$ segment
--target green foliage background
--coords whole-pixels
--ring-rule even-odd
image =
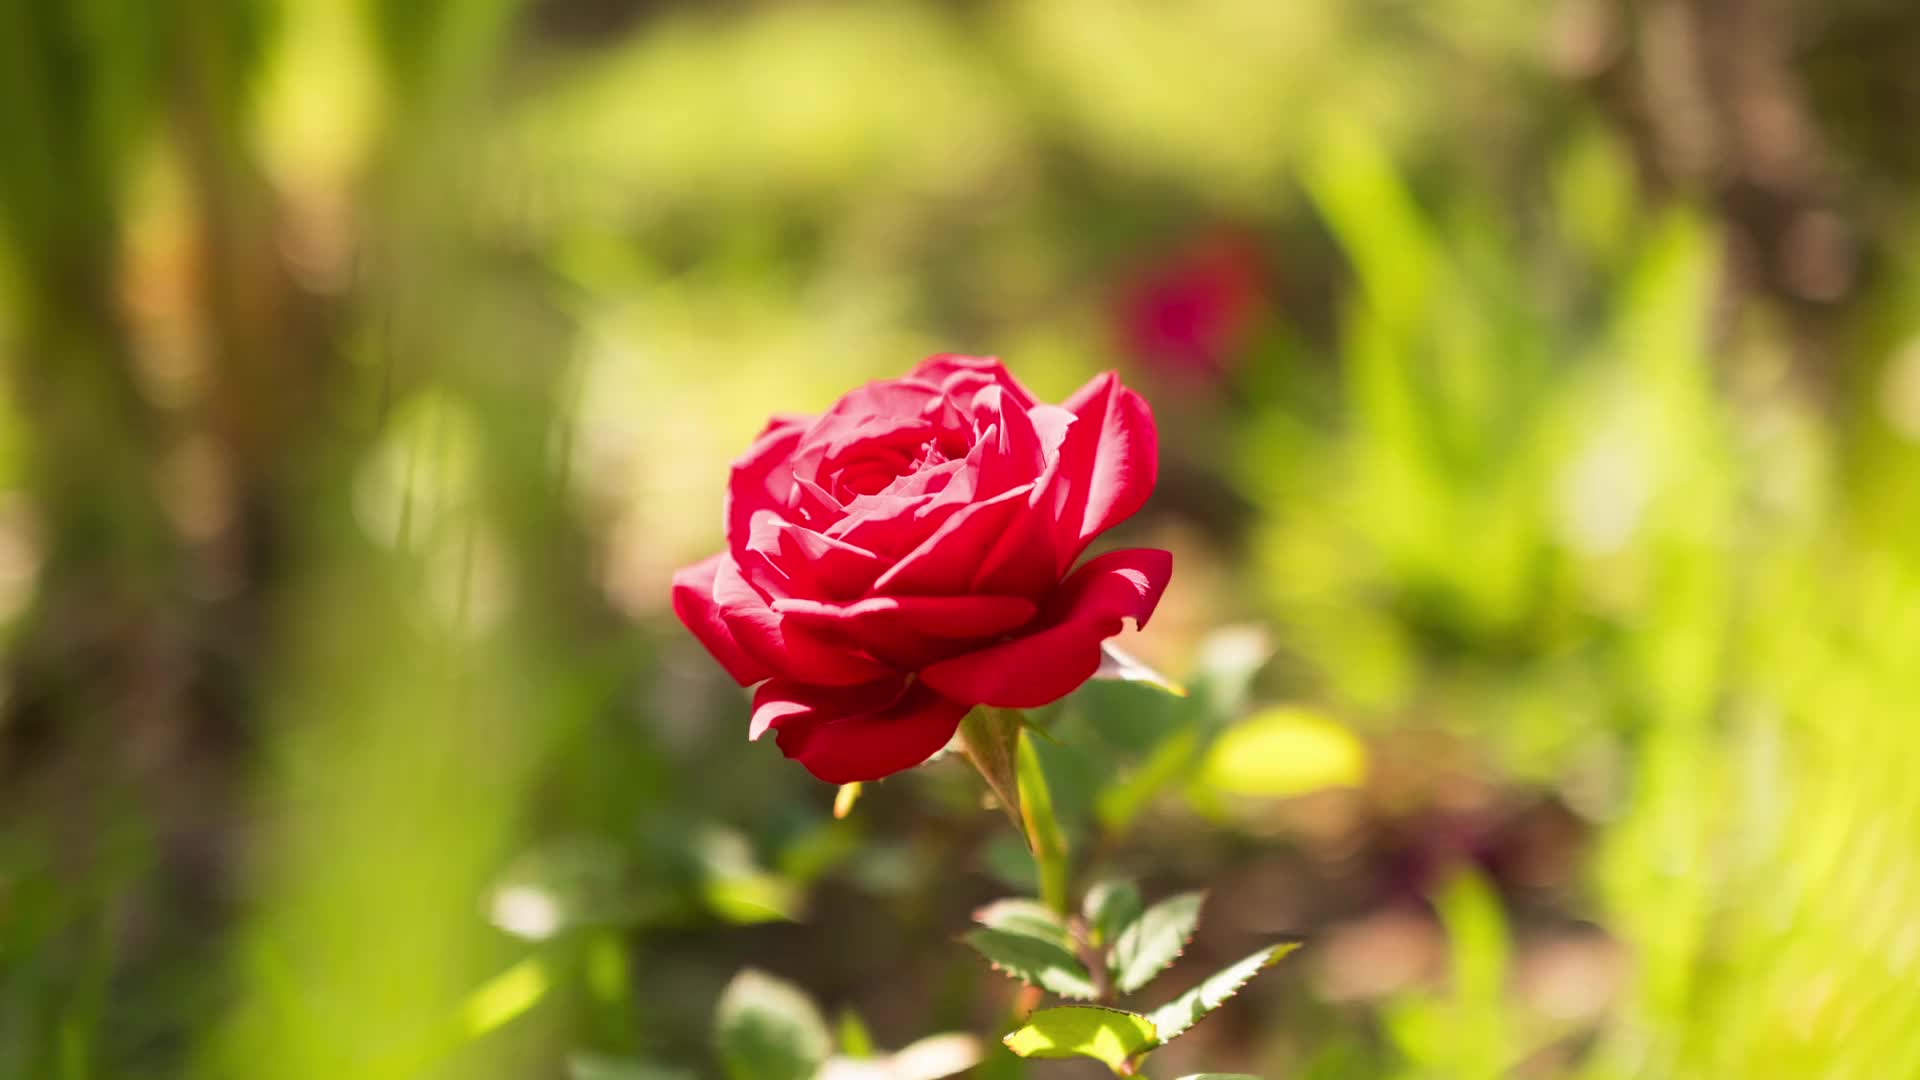
[[[1136,685],[1094,685],[1048,713],[1041,752],[1081,875],[1132,874],[1156,897],[1204,886],[1214,897],[1178,989],[1277,935],[1309,944],[1152,1064],[1155,1076],[1234,1068],[1270,1077],[1903,1077],[1920,1073],[1920,269],[1916,261],[1920,15],[1896,0],[1295,0],[999,0],[677,3],[654,0],[0,0],[0,642],[0,1077],[637,1077],[721,1075],[709,1033],[720,989],[745,965],[781,974],[885,1048],[940,1031],[1004,1032],[1012,988],[956,942],[974,906],[1034,883],[1025,852],[955,757],[869,788],[844,822],[829,790],[745,736],[744,702],[666,610],[668,574],[716,546],[725,467],[771,412],[808,411],[936,350],[998,354],[1050,398],[1116,365],[1156,403],[1166,457],[1160,493],[1124,538],[1176,550],[1176,586],[1135,651],[1195,689],[1184,702]],[[1157,353],[1126,314],[1201,252],[1226,250],[1237,278],[1200,291],[1234,312],[1206,363]],[[1074,1075],[1078,1065],[998,1056],[978,1075]]]

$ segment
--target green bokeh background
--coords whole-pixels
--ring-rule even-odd
[[[1044,757],[1082,875],[1130,874],[1152,895],[1213,890],[1180,984],[1278,935],[1309,944],[1148,1067],[1154,1076],[1233,1068],[1272,1078],[1889,1078],[1920,1073],[1920,143],[1920,11],[1899,0],[995,0],[675,3],[658,0],[0,0],[0,766],[0,1077],[714,1077],[713,1003],[740,967],[774,971],[893,1048],[940,1030],[1000,1035],[1014,991],[956,942],[973,905],[1031,884],[1027,855],[957,758],[873,785],[843,822],[828,788],[745,735],[745,700],[671,617],[668,575],[716,548],[726,467],[772,412],[807,412],[937,350],[999,355],[1049,399],[1112,367],[1156,404],[1164,452],[1160,492],[1119,539],[1173,549],[1176,583],[1133,650],[1195,693],[1101,683],[1046,711]],[[997,1055],[979,1076],[1100,1075]]]

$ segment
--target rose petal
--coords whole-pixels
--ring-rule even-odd
[[[823,781],[839,784],[876,780],[922,763],[948,744],[968,708],[939,696],[919,681],[906,679],[880,680],[860,686],[828,688],[774,678],[756,692],[750,735],[756,737],[770,729],[776,731],[779,748]]]
[[[990,497],[1013,487],[1031,483],[1039,478],[1047,463],[1040,434],[1028,412],[1009,400],[1009,395],[999,386],[989,386],[973,399],[973,423],[978,434],[967,459],[970,472],[976,477],[976,498]]]
[[[833,412],[822,417],[806,434],[793,457],[794,476],[817,482],[830,493],[845,499],[843,475],[882,465],[883,483],[907,472],[924,444],[939,432],[933,424],[915,415],[856,415]],[[878,488],[872,487],[856,493],[870,493]]]
[[[1044,598],[1060,585],[1060,572],[1057,568],[1051,520],[1037,511],[1024,506],[1019,513],[1014,514],[980,559],[971,582],[970,592]]]
[[[741,647],[728,627],[714,598],[715,580],[722,562],[730,562],[730,556],[723,552],[693,565],[677,570],[673,576],[672,603],[675,614],[736,682],[745,687],[768,677],[773,673]]]
[[[1093,676],[1101,661],[1100,642],[1120,632],[1129,616],[1143,627],[1153,612],[1171,574],[1171,553],[1153,549],[1128,549],[1100,555],[1074,572],[1062,585],[1046,611],[1040,629],[1027,636],[935,663],[920,672],[922,681],[954,701],[1014,708],[1036,708],[1062,698]]]
[[[893,558],[912,550],[964,504],[936,500],[935,496],[902,497],[879,494],[859,497],[849,502],[846,515],[827,529],[824,534],[874,552],[885,558]]]
[[[874,582],[872,592],[890,595],[955,595],[967,592],[980,560],[1000,534],[1026,507],[1032,485],[1023,485],[982,502],[972,503],[945,520],[942,525]]]
[[[924,466],[897,477],[876,495],[910,498],[939,493],[946,494],[949,500],[963,502],[972,499],[973,488],[970,475],[966,472],[967,464],[966,460],[953,460],[934,465]]]
[[[912,671],[975,647],[1026,625],[1034,619],[1037,609],[1032,602],[1013,596],[942,596],[873,597],[847,606],[800,600],[775,600],[772,606],[788,623],[847,640],[897,670]]]
[[[1121,384],[1113,372],[1096,377],[1064,403],[1076,418],[1063,437],[1058,455],[1042,482],[1056,526],[1057,567],[1062,571],[1072,565],[1093,538],[1136,513],[1151,494],[1158,479],[1158,437],[1151,410],[1142,397]]]
[[[1008,371],[997,357],[978,357],[955,354],[939,354],[929,357],[916,367],[909,377],[939,386],[948,397],[966,401],[986,385],[999,385],[1022,408],[1031,408],[1036,402],[1034,396]]]
[[[732,466],[723,509],[723,516],[729,548],[737,554],[747,542],[753,513],[764,509],[785,510],[793,500],[793,483],[790,459],[810,421],[806,418],[783,417],[772,420],[757,441]]]
[[[911,596],[878,596],[843,605],[796,599],[773,600],[771,607],[785,618],[806,625],[832,626],[854,636],[905,631],[937,637],[961,639],[996,635],[1019,628],[1034,618],[1038,610],[1032,602],[1018,597],[991,595]]]
[[[1056,545],[1052,514],[1046,509],[1045,475],[1035,487],[1029,503],[1037,508],[1032,513],[1017,515],[982,558],[969,591],[1020,596],[1043,596],[1058,586],[1063,570]],[[1073,414],[1053,405],[1040,405],[1028,410],[1027,419],[1033,424],[1043,459],[1054,459],[1069,427],[1077,421]]]
[[[754,514],[745,550],[736,557],[743,574],[759,591],[773,597],[794,596],[813,599],[842,600],[859,597],[886,568],[886,562],[870,551],[783,520],[775,511],[763,510]]]
[[[856,603],[822,603],[810,600],[774,600],[774,611],[803,622],[812,619],[839,626],[861,626],[870,630],[906,630],[939,638],[977,638],[1007,632],[1031,622],[1040,610],[1030,601],[1015,596],[872,596]]]
[[[796,476],[789,508],[799,521],[816,530],[824,530],[843,518],[847,508],[836,498],[812,480]]]
[[[724,559],[718,567],[713,588],[713,600],[727,629],[743,651],[774,673],[823,685],[842,686],[868,682],[892,673],[892,669],[849,643],[803,626],[788,626],[741,574],[732,559]]]

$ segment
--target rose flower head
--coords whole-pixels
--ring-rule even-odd
[[[1171,576],[1171,554],[1157,549],[1123,549],[1080,561],[1092,539],[1139,511],[1156,484],[1159,442],[1150,408],[1112,373],[1097,376],[1061,406],[1040,403],[995,359],[940,354],[902,378],[872,382],[845,395],[819,417],[776,417],[732,469],[724,511],[727,550],[675,573],[672,599],[677,616],[742,686],[756,683],[749,737],[774,732],[780,749],[822,780],[839,783],[877,779],[919,764],[944,747],[972,706],[1037,707],[1061,699],[1093,676],[1102,663],[1102,642],[1122,631],[1126,617],[1144,626]]]

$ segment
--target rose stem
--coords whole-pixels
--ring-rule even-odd
[[[1069,888],[1070,869],[1066,844],[1032,737],[1022,724],[1018,739],[1017,766],[1020,806],[1029,844],[1036,862],[1042,902],[1063,917],[1070,913]]]

